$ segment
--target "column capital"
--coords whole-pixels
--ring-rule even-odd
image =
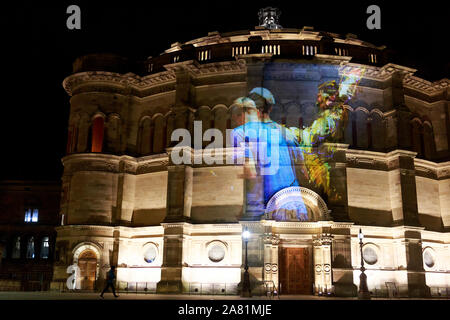
[[[320,233],[322,234],[314,235],[313,238],[313,242],[314,246],[320,246],[327,245],[331,245],[332,242],[334,237],[332,234],[328,233]]]
[[[279,235],[277,235],[270,233],[264,233],[263,240],[264,240],[264,244],[278,245],[280,241],[280,239]]]

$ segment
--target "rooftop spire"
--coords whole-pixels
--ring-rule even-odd
[[[267,29],[281,29],[282,27],[279,23],[279,18],[281,14],[281,11],[277,8],[269,7],[265,7],[267,8],[263,8],[258,11],[259,22],[259,26],[261,26]]]

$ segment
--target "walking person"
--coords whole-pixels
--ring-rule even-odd
[[[115,266],[111,266],[111,269],[107,272],[106,285],[101,294],[100,293],[100,297],[103,299],[104,298],[103,296],[106,291],[111,287],[113,293],[115,298],[119,297],[120,296],[116,295],[115,289],[114,282],[116,278],[115,273]]]

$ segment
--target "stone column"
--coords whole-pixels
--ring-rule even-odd
[[[313,254],[314,264],[314,286],[315,294],[321,295],[325,295],[332,292],[332,282],[331,259],[331,247],[333,235],[326,233],[322,233],[322,234],[315,236],[313,240],[314,250]]]
[[[264,215],[265,210],[264,199],[264,181],[263,176],[258,174],[255,178],[251,179],[245,179],[244,183],[245,197],[244,196],[245,202],[245,209],[244,214],[241,220],[246,221],[257,221],[261,219]]]
[[[168,182],[166,216],[163,222],[179,222],[190,220],[192,199],[193,177],[193,168],[188,165],[168,165]]]
[[[430,297],[430,289],[426,284],[425,271],[423,266],[423,262],[421,233],[421,229],[415,229],[409,228],[405,230],[405,244],[407,267],[408,293],[409,297]]]
[[[163,262],[161,268],[161,279],[157,286],[157,293],[179,293],[183,292],[182,279],[183,235],[183,231],[185,223],[181,222],[176,223],[162,223],[164,230],[164,245]]]
[[[333,154],[327,154],[330,160],[328,162],[330,166],[330,194],[328,198],[328,206],[331,211],[333,221],[337,221],[344,222],[349,221],[348,210],[347,185],[346,168],[346,151],[348,148],[348,144],[336,144],[326,143],[321,146],[327,150],[333,150]]]
[[[400,172],[400,178],[401,196],[403,216],[403,224],[409,226],[419,226],[418,215],[417,193],[416,188],[416,181],[415,172],[414,157],[415,159],[414,153],[408,152],[399,152],[398,156],[398,160]]]
[[[273,281],[272,285],[276,288],[273,289],[278,292],[279,280],[279,276],[278,271],[279,273],[278,254],[278,245],[280,241],[279,236],[271,233],[265,233],[264,236],[264,281]]]
[[[112,223],[116,225],[121,225],[128,226],[131,224],[133,209],[134,211],[134,203],[136,179],[136,172],[137,166],[135,162],[131,157],[124,156],[120,159],[119,166],[119,170],[117,187],[116,206],[115,210],[112,214]]]
[[[191,212],[193,180],[193,168],[189,165],[176,165],[172,163],[171,158],[172,149],[168,149],[169,156],[167,193],[166,216],[163,223],[160,224],[164,227],[164,250],[163,261],[161,269],[161,279],[157,286],[157,292],[168,293],[181,293],[183,289],[182,282],[183,233],[183,230],[185,225],[185,221],[189,221]],[[183,152],[191,152],[189,147]]]

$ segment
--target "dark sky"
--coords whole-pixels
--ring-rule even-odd
[[[317,30],[344,34],[353,33],[363,40],[379,45],[385,45],[397,52],[392,62],[418,69],[417,75],[431,81],[450,76],[448,41],[449,25],[448,8],[445,1],[407,2],[401,1],[258,1],[122,1],[118,3],[103,1],[74,1],[59,1],[52,5],[36,1],[15,1],[0,8],[0,31],[3,80],[2,85],[1,128],[0,132],[3,164],[0,179],[60,179],[62,172],[61,158],[65,151],[69,105],[69,97],[62,88],[62,80],[70,74],[75,57],[88,53],[101,52],[111,52],[138,59],[158,55],[176,41],[182,42],[206,35],[211,31],[226,32],[236,30],[253,29],[258,23],[257,12],[260,7],[275,6],[282,10],[281,23],[283,27],[298,28],[311,25]],[[81,7],[81,30],[67,30],[66,25],[66,7],[75,3]],[[366,25],[366,7],[372,3],[381,7],[381,30],[367,30]]]

